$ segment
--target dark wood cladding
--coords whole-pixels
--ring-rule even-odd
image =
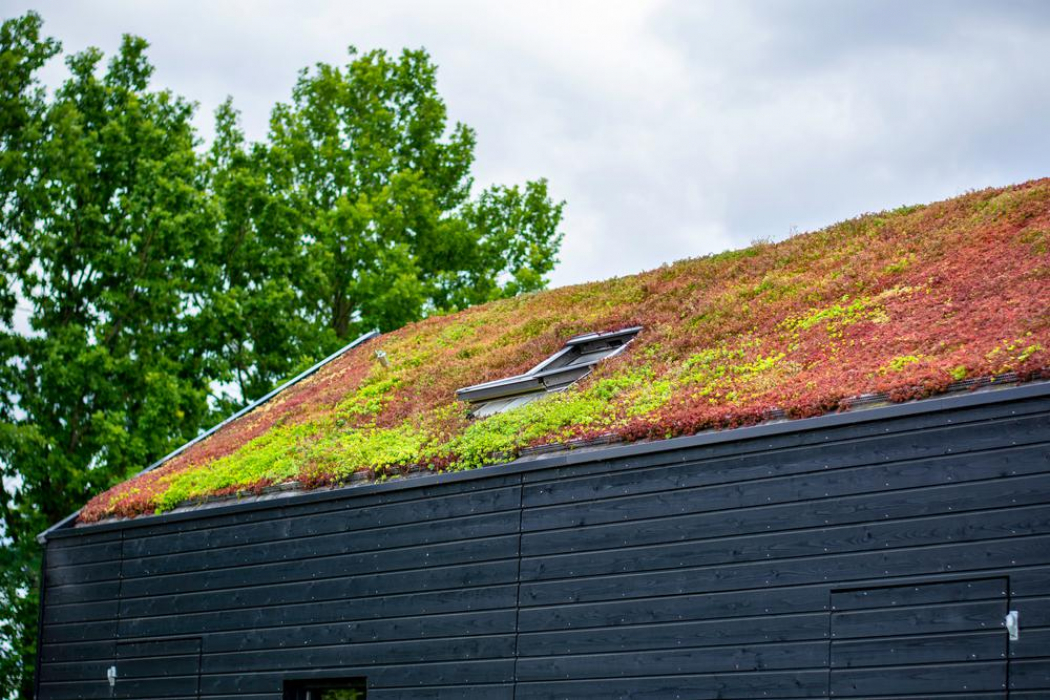
[[[949,698],[967,700],[1050,697],[1050,386],[1036,385],[646,445],[609,449],[471,473],[377,485],[56,532],[48,539],[39,680],[41,700],[106,698],[280,700],[285,680],[367,677],[369,700],[548,700],[702,698]],[[1008,609],[1020,612],[1021,638],[1011,643],[1001,622]],[[111,690],[105,671],[113,665],[119,677]]]

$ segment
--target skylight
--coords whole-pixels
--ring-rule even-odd
[[[610,332],[581,335],[568,340],[563,348],[524,374],[463,388],[456,391],[457,398],[472,404],[474,417],[483,417],[513,409],[535,400],[549,393],[561,391],[589,374],[595,364],[602,360],[619,354],[642,329],[641,325]]]

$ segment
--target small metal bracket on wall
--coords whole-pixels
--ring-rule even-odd
[[[1005,617],[1004,624],[1008,633],[1010,641],[1017,641],[1019,638],[1019,615],[1018,611],[1009,611]]]

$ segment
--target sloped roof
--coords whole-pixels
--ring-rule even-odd
[[[804,417],[847,408],[853,398],[883,391],[895,402],[941,393],[958,380],[1014,374],[1020,382],[1050,375],[1050,178],[1011,187],[980,191],[939,203],[870,214],[778,243],[758,243],[742,250],[683,261],[642,274],[537,293],[424,320],[362,344],[161,465],[96,497],[80,512],[81,523],[166,510],[186,501],[294,482],[303,489],[346,482],[362,471],[385,478],[419,464],[434,470],[460,470],[509,461],[526,448],[598,437],[619,440],[652,440],[761,422],[773,416]],[[575,335],[643,326],[630,346],[570,389],[507,412],[479,419],[454,394],[459,388],[521,374],[555,352]],[[376,350],[386,353],[386,364],[376,361]]]

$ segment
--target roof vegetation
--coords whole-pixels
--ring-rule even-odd
[[[778,243],[757,243],[748,248],[676,263],[642,274],[522,296],[415,323],[351,350],[313,375],[164,464],[96,497],[80,513],[82,523],[168,510],[185,501],[244,492],[294,480],[304,489],[347,482],[357,471],[385,479],[417,465],[436,470],[460,470],[507,462],[527,447],[604,436],[630,441],[663,438],[762,422],[778,409],[795,418],[848,408],[850,398],[882,391],[898,402],[944,392],[954,380],[1016,373],[1021,381],[1050,377],[1050,178],[1010,187],[976,192],[940,203],[870,214]],[[455,399],[455,389],[524,372],[559,349],[574,334],[644,326],[625,352],[598,365],[592,374],[568,390],[484,419],[471,419],[467,405]],[[386,366],[375,359],[377,349],[387,353]]]

